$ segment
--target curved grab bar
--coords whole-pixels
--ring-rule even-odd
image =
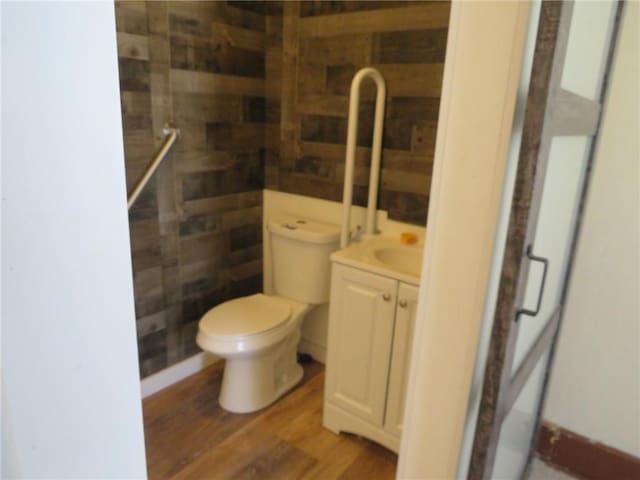
[[[129,195],[127,204],[129,210],[135,202],[153,174],[156,170],[180,134],[180,130],[176,128],[165,126],[163,130],[166,139],[158,152],[157,152],[152,161],[143,174]]]
[[[349,244],[350,221],[350,215],[352,203],[354,170],[358,123],[358,107],[360,96],[360,85],[365,78],[373,78],[377,88],[376,102],[370,173],[365,235],[371,235],[376,232],[375,219],[377,204],[383,126],[386,92],[386,85],[384,79],[379,71],[369,66],[358,71],[352,80],[350,97],[345,165],[345,175],[343,195],[343,218],[340,242],[340,248],[345,248]]]

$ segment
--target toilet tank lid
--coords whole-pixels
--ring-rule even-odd
[[[335,224],[327,223],[299,216],[287,215],[274,217],[268,222],[267,227],[270,233],[302,241],[306,241],[312,243],[324,244],[338,242],[340,237],[340,226]]]

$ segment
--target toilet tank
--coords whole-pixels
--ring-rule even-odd
[[[276,294],[301,302],[311,304],[319,304],[328,302],[330,287],[330,254],[339,248],[340,226],[295,216],[281,216],[270,219],[267,224],[270,240],[274,289]]]

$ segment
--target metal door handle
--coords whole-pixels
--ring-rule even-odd
[[[518,310],[516,313],[515,321],[518,321],[520,315],[525,315],[535,317],[539,313],[542,301],[545,285],[548,267],[549,262],[547,258],[536,256],[532,253],[532,245],[528,245],[526,252],[526,256],[532,261],[542,262],[543,266],[543,271],[541,284],[536,307],[535,310],[524,309],[524,308]]]

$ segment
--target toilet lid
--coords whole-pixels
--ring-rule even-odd
[[[213,308],[206,313],[199,323],[200,330],[209,336],[242,336],[265,332],[285,322],[291,316],[291,306],[262,294],[258,294],[231,300]]]

